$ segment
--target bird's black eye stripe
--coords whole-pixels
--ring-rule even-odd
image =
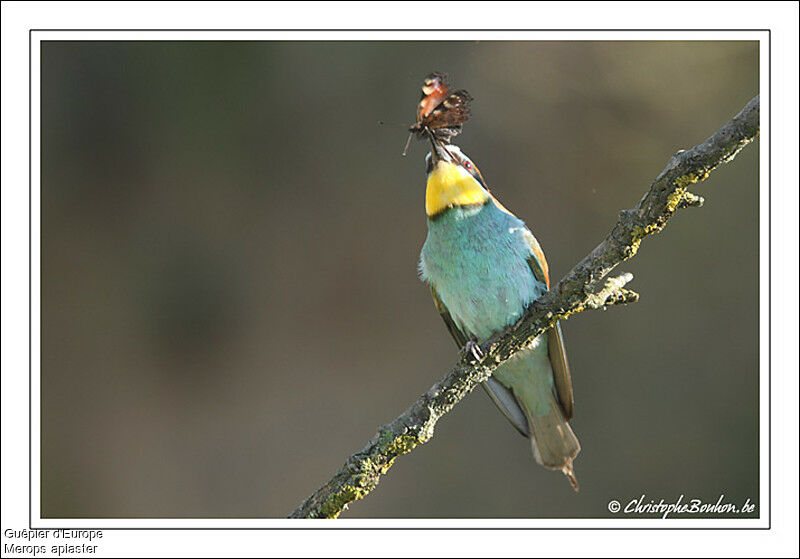
[[[482,178],[477,168],[467,159],[463,159],[461,162],[462,166],[474,177],[482,183]]]
[[[460,161],[462,165],[485,189],[489,190],[480,172],[474,164],[472,164],[470,160],[464,159]]]

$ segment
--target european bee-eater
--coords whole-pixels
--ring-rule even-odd
[[[526,225],[493,197],[477,167],[457,146],[439,141],[431,134],[432,151],[427,156],[426,207],[428,234],[421,252],[419,268],[422,279],[430,286],[435,305],[460,348],[471,342],[482,342],[519,320],[528,305],[549,289],[548,265],[537,241]],[[564,472],[575,491],[579,488],[573,469],[573,460],[579,452],[580,445],[568,422],[573,416],[573,398],[571,380],[560,329],[558,325],[536,338],[530,346],[497,368],[494,373],[483,385],[490,397],[515,427],[530,440],[535,460],[543,466]]]

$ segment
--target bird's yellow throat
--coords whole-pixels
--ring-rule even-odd
[[[426,213],[428,217],[432,217],[451,207],[481,204],[486,203],[489,199],[489,194],[467,171],[460,166],[446,161],[439,161],[428,176],[426,194]]]

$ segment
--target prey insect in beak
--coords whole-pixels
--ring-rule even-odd
[[[452,91],[445,81],[446,75],[434,71],[426,77],[422,87],[420,100],[417,106],[416,121],[409,129],[410,134],[402,154],[406,155],[412,137],[416,135],[419,139],[432,135],[448,144],[461,131],[462,125],[469,119],[471,96],[464,90]]]

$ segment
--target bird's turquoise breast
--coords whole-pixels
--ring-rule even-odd
[[[490,202],[482,206],[454,207],[428,221],[428,234],[420,257],[420,272],[423,279],[433,285],[456,324],[466,333],[483,340],[519,319],[528,304],[546,292],[546,286],[535,278],[528,265],[531,249],[525,237],[526,227],[521,220],[501,210]]]

